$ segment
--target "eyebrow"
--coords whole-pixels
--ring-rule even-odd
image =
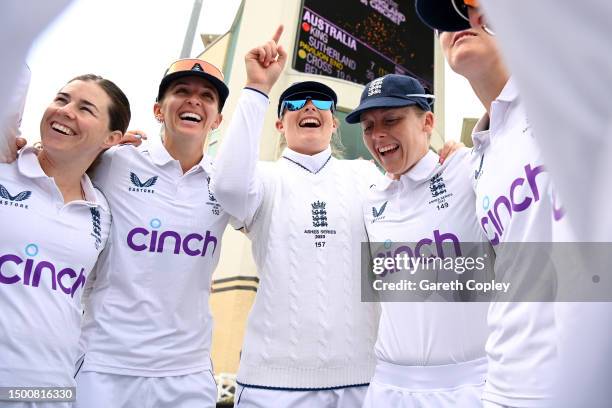
[[[99,110],[97,106],[93,103],[87,100],[84,99],[80,101],[83,104],[91,107],[97,111],[98,113],[99,111]],[[69,99],[71,99],[71,95],[67,93],[63,92],[60,92],[57,94],[65,97]]]

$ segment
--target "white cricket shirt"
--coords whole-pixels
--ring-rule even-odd
[[[131,146],[120,146],[104,154],[100,166],[95,170],[93,181],[105,193],[113,213],[113,225],[107,249],[101,256],[86,313],[83,331],[83,344],[86,354],[82,370],[140,376],[163,376],[182,375],[210,369],[210,348],[213,323],[209,308],[209,295],[212,273],[219,259],[221,238],[229,217],[207,188],[212,168],[211,160],[205,156],[200,163],[184,174],[178,161],[172,158],[160,142],[139,150]]]
[[[439,157],[430,151],[408,172],[395,181],[383,175],[370,190],[363,210],[369,239],[373,243],[398,244],[397,251],[401,251],[402,246],[412,244],[413,255],[417,250],[417,244],[422,242],[435,253],[437,244],[478,243],[485,240],[473,209],[475,197],[469,177],[470,171],[469,150],[463,149],[453,154],[442,166],[438,164]],[[485,357],[485,344],[488,333],[486,319],[489,302],[383,302],[376,349],[376,359],[398,365],[415,366],[446,365],[474,360]],[[387,257],[385,248],[381,246],[382,255]],[[436,255],[450,257],[454,253]],[[372,256],[379,254],[373,244],[375,252]],[[461,253],[456,255],[465,256],[470,255]]]
[[[531,267],[532,260],[518,256],[504,256],[505,261],[500,263],[499,243],[553,242],[553,224],[563,218],[562,210],[554,205],[550,178],[543,166],[543,162],[524,110],[518,99],[518,92],[511,77],[491,107],[490,119],[486,116],[479,121],[473,133],[474,147],[472,154],[473,171],[472,176],[476,194],[476,210],[481,227],[497,252],[495,275],[525,282],[535,278],[540,271]],[[491,332],[486,347],[489,360],[489,370],[483,398],[504,405],[520,407],[548,406],[555,368],[556,348],[554,313],[554,304],[543,302],[497,302],[491,304],[488,319]],[[489,120],[489,130],[484,130]]]
[[[288,389],[320,389],[367,384],[373,374],[375,360],[373,350],[378,322],[378,305],[360,302],[360,244],[367,240],[362,214],[363,201],[370,181],[379,173],[371,163],[361,160],[338,160],[332,157],[330,148],[309,157],[286,148],[281,158],[274,162],[257,162],[259,139],[268,99],[252,90],[244,90],[217,160],[215,193],[224,207],[239,214],[248,231],[260,281],[256,298],[248,319],[237,380],[240,384]]]
[[[612,2],[599,0],[560,3],[556,0],[520,0],[511,2],[482,0],[486,17],[491,20],[505,60],[516,79],[529,116],[536,131],[536,137],[559,194],[567,208],[567,217],[572,224],[573,240],[563,235],[554,241],[595,241],[612,242],[612,212],[608,209],[612,195],[609,187],[612,170],[612,114],[610,102],[610,89],[612,82],[612,53],[601,51],[612,49]],[[606,406],[612,401],[609,368],[612,364],[612,303],[600,308],[596,305],[573,303],[561,315],[564,324],[568,322],[561,335],[561,369],[557,370],[561,379],[556,391],[555,407]],[[585,279],[591,279],[594,268],[583,268]],[[562,32],[573,33],[568,36],[557,34]]]
[[[78,356],[78,346],[82,314],[81,298],[88,276],[107,240],[111,220],[106,201],[100,192],[94,189],[86,174],[80,182],[87,200],[79,200],[64,204],[64,199],[54,180],[43,172],[33,148],[28,148],[20,153],[18,160],[11,164],[0,164],[0,223],[2,230],[0,237],[0,330],[0,387],[42,386],[76,386],[73,377]]]

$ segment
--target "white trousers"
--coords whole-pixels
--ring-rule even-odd
[[[208,370],[188,375],[163,377],[145,377],[120,375],[88,371],[79,373],[76,378],[77,384],[77,399],[74,408],[197,408],[212,408],[216,406],[217,396],[216,384],[212,372]]]
[[[266,389],[250,387],[245,387],[238,385],[236,391],[234,399],[234,407],[237,408],[342,408],[358,408],[362,406],[367,386],[357,386],[326,390],[301,391],[285,390]]]
[[[389,407],[398,408],[418,408],[422,407],[433,408],[473,408],[482,406],[481,398],[486,376],[487,366],[486,357],[473,361],[457,364],[438,366],[403,366],[380,361],[377,362],[376,371],[368,389],[363,408]]]

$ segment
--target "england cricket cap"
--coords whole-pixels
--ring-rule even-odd
[[[346,116],[346,122],[351,124],[360,122],[360,117],[363,112],[371,109],[388,108],[394,108],[415,105],[425,111],[430,111],[434,96],[426,93],[425,89],[417,79],[406,75],[390,74],[376,79],[366,85],[361,95],[359,106]]]

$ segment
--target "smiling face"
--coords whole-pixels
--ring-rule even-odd
[[[282,114],[281,118],[276,123],[276,127],[284,136],[290,149],[302,154],[311,155],[318,153],[326,149],[330,144],[331,138],[337,127],[337,122],[331,110],[320,110],[315,107],[310,99],[300,110],[294,111],[285,110]]]
[[[364,143],[377,162],[389,173],[397,178],[408,171],[422,158],[426,155],[429,145],[429,136],[433,130],[434,120],[433,113],[411,106],[397,108],[384,108],[367,110],[360,115],[360,122],[362,127]]]
[[[103,89],[93,81],[76,80],[69,83],[59,91],[54,100],[46,109],[40,124],[41,140],[44,150],[52,154],[59,154],[64,157],[68,155],[78,155],[80,159],[92,160],[103,150],[118,142],[122,132],[109,130],[110,117],[109,110],[111,99]]]
[[[155,116],[163,120],[166,138],[181,138],[185,137],[203,142],[210,131],[218,127],[222,119],[222,115],[218,112],[219,96],[215,87],[208,81],[202,78],[194,76],[189,76],[178,79],[170,84],[161,101],[155,104],[154,109]]]

